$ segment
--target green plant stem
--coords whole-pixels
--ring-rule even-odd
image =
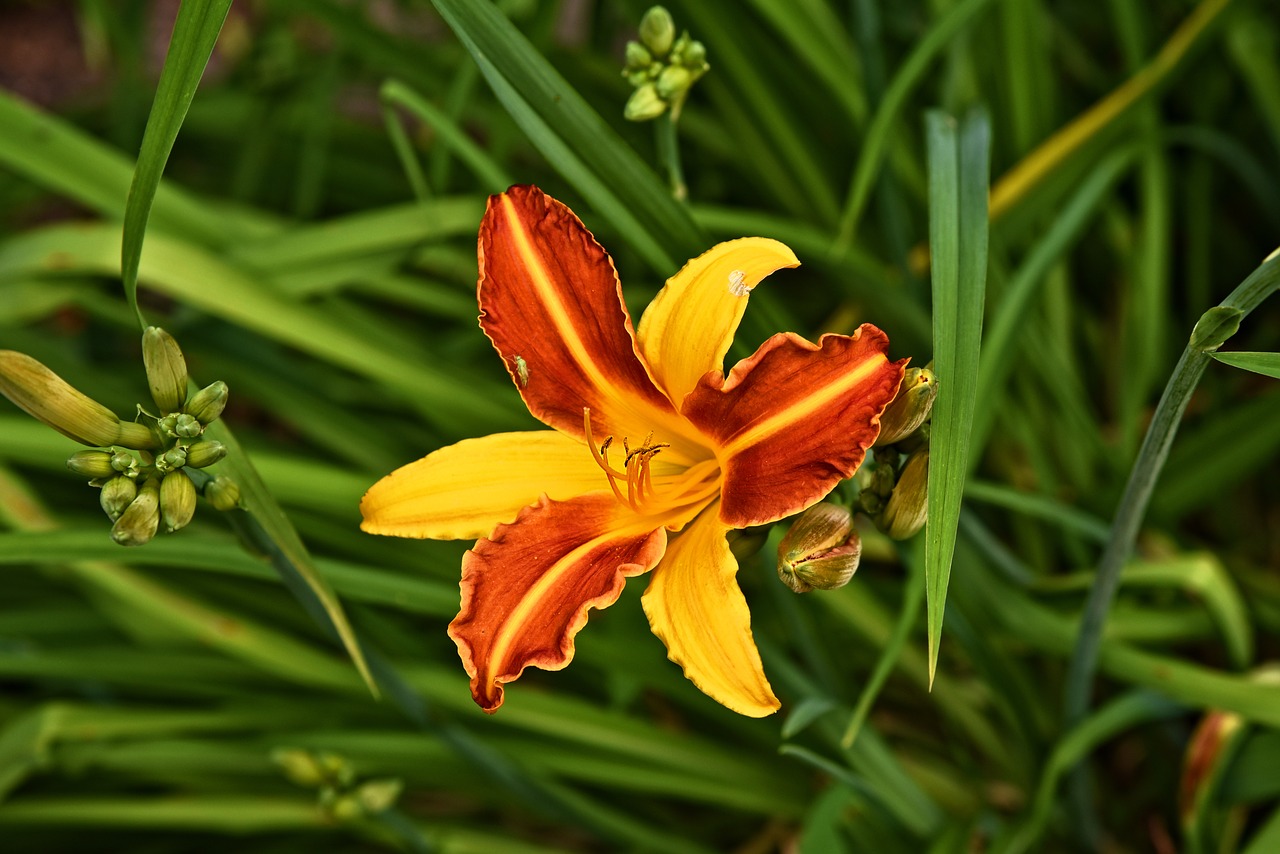
[[[670,184],[673,197],[680,202],[687,200],[687,187],[684,179],[677,136],[677,125],[678,117],[674,108],[665,112],[655,120],[655,128],[658,156],[662,167],[666,173]]]
[[[1112,523],[1110,535],[1088,598],[1067,675],[1064,708],[1064,725],[1071,728],[1084,718],[1089,704],[1103,630],[1119,581],[1121,571],[1132,551],[1156,482],[1166,460],[1181,418],[1211,356],[1187,346],[1166,386],[1142,445]],[[1220,304],[1224,307],[1239,309],[1246,315],[1280,286],[1280,250],[1276,251]]]

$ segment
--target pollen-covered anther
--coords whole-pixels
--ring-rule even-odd
[[[610,487],[618,501],[627,505],[634,511],[639,512],[647,505],[654,494],[650,462],[653,456],[668,447],[670,443],[653,443],[653,435],[651,431],[640,447],[632,449],[626,436],[622,441],[624,458],[622,472],[610,465],[608,454],[613,441],[613,436],[607,436],[597,450],[591,424],[590,407],[584,407],[584,428],[587,444],[595,462],[606,474]],[[624,496],[618,481],[625,481],[627,488]]]

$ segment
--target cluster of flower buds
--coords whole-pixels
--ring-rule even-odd
[[[881,432],[873,447],[874,461],[859,472],[858,481],[861,487],[854,509],[867,515],[879,530],[894,540],[910,539],[922,529],[927,519],[928,443],[928,422],[937,392],[937,379],[929,367],[906,370],[898,394],[881,415]],[[779,545],[777,567],[780,579],[795,592],[837,588],[846,585],[858,567],[862,546],[854,521],[854,511],[824,501],[808,509],[797,518]]]
[[[120,545],[133,546],[149,542],[162,527],[169,533],[188,525],[194,515],[198,491],[219,510],[231,510],[239,505],[239,488],[232,479],[199,471],[220,461],[227,453],[221,442],[201,438],[206,425],[218,419],[227,401],[227,384],[218,381],[188,398],[186,363],[174,338],[159,328],[150,327],[143,334],[144,363],[152,396],[160,412],[155,416],[139,408],[140,417],[151,422],[123,421],[103,405],[74,388],[38,361],[15,351],[0,351],[0,392],[32,416],[76,441],[96,448],[74,453],[67,461],[68,467],[101,489],[100,504],[113,522],[112,537]]]
[[[639,30],[640,41],[628,41],[626,48],[626,64],[623,75],[635,89],[624,108],[624,117],[631,121],[649,121],[670,110],[672,120],[676,120],[691,87],[708,69],[705,45],[692,39],[686,31],[677,36],[674,22],[669,12],[659,5],[649,9],[642,18]]]
[[[367,780],[357,785],[355,772],[350,762],[338,754],[327,752],[316,753],[296,748],[281,748],[272,753],[272,760],[279,765],[287,778],[297,785],[318,790],[320,806],[329,817],[338,821],[353,821],[382,813],[394,806],[403,789],[403,781],[393,778]]]

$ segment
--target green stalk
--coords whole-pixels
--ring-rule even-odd
[[[1103,630],[1119,581],[1121,571],[1131,553],[1153,491],[1169,452],[1180,420],[1211,357],[1209,353],[1189,344],[1170,377],[1140,450],[1112,523],[1110,535],[1088,598],[1067,675],[1064,708],[1064,724],[1068,727],[1078,724],[1084,717],[1089,704]],[[1245,316],[1280,286],[1280,250],[1277,250],[1221,303],[1221,307],[1239,309]]]
[[[687,200],[687,189],[682,168],[677,137],[678,105],[673,105],[672,109],[665,112],[655,120],[655,132],[659,162],[667,175],[673,197],[680,202]]]

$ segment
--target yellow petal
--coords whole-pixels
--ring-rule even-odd
[[[752,717],[764,717],[781,707],[764,675],[761,661],[751,634],[749,609],[735,579],[738,567],[725,538],[728,529],[718,521],[718,503],[714,503],[678,536],[673,537],[641,601],[653,631],[666,644],[670,659],[683,667],[686,676],[703,692],[735,712]]]
[[[498,524],[512,522],[520,509],[537,501],[544,493],[557,502],[608,488],[607,478],[593,460],[585,444],[552,430],[498,434],[463,441],[439,450],[386,476],[369,490],[361,501],[362,529],[373,534],[439,539],[470,539],[488,535]]]
[[[800,264],[792,251],[779,241],[763,238],[742,238],[721,243],[686,264],[682,270],[669,280],[644,313],[636,333],[638,348],[652,375],[677,407],[706,372],[723,368],[723,361],[746,306],[748,294],[769,274],[783,267],[795,267]]]

